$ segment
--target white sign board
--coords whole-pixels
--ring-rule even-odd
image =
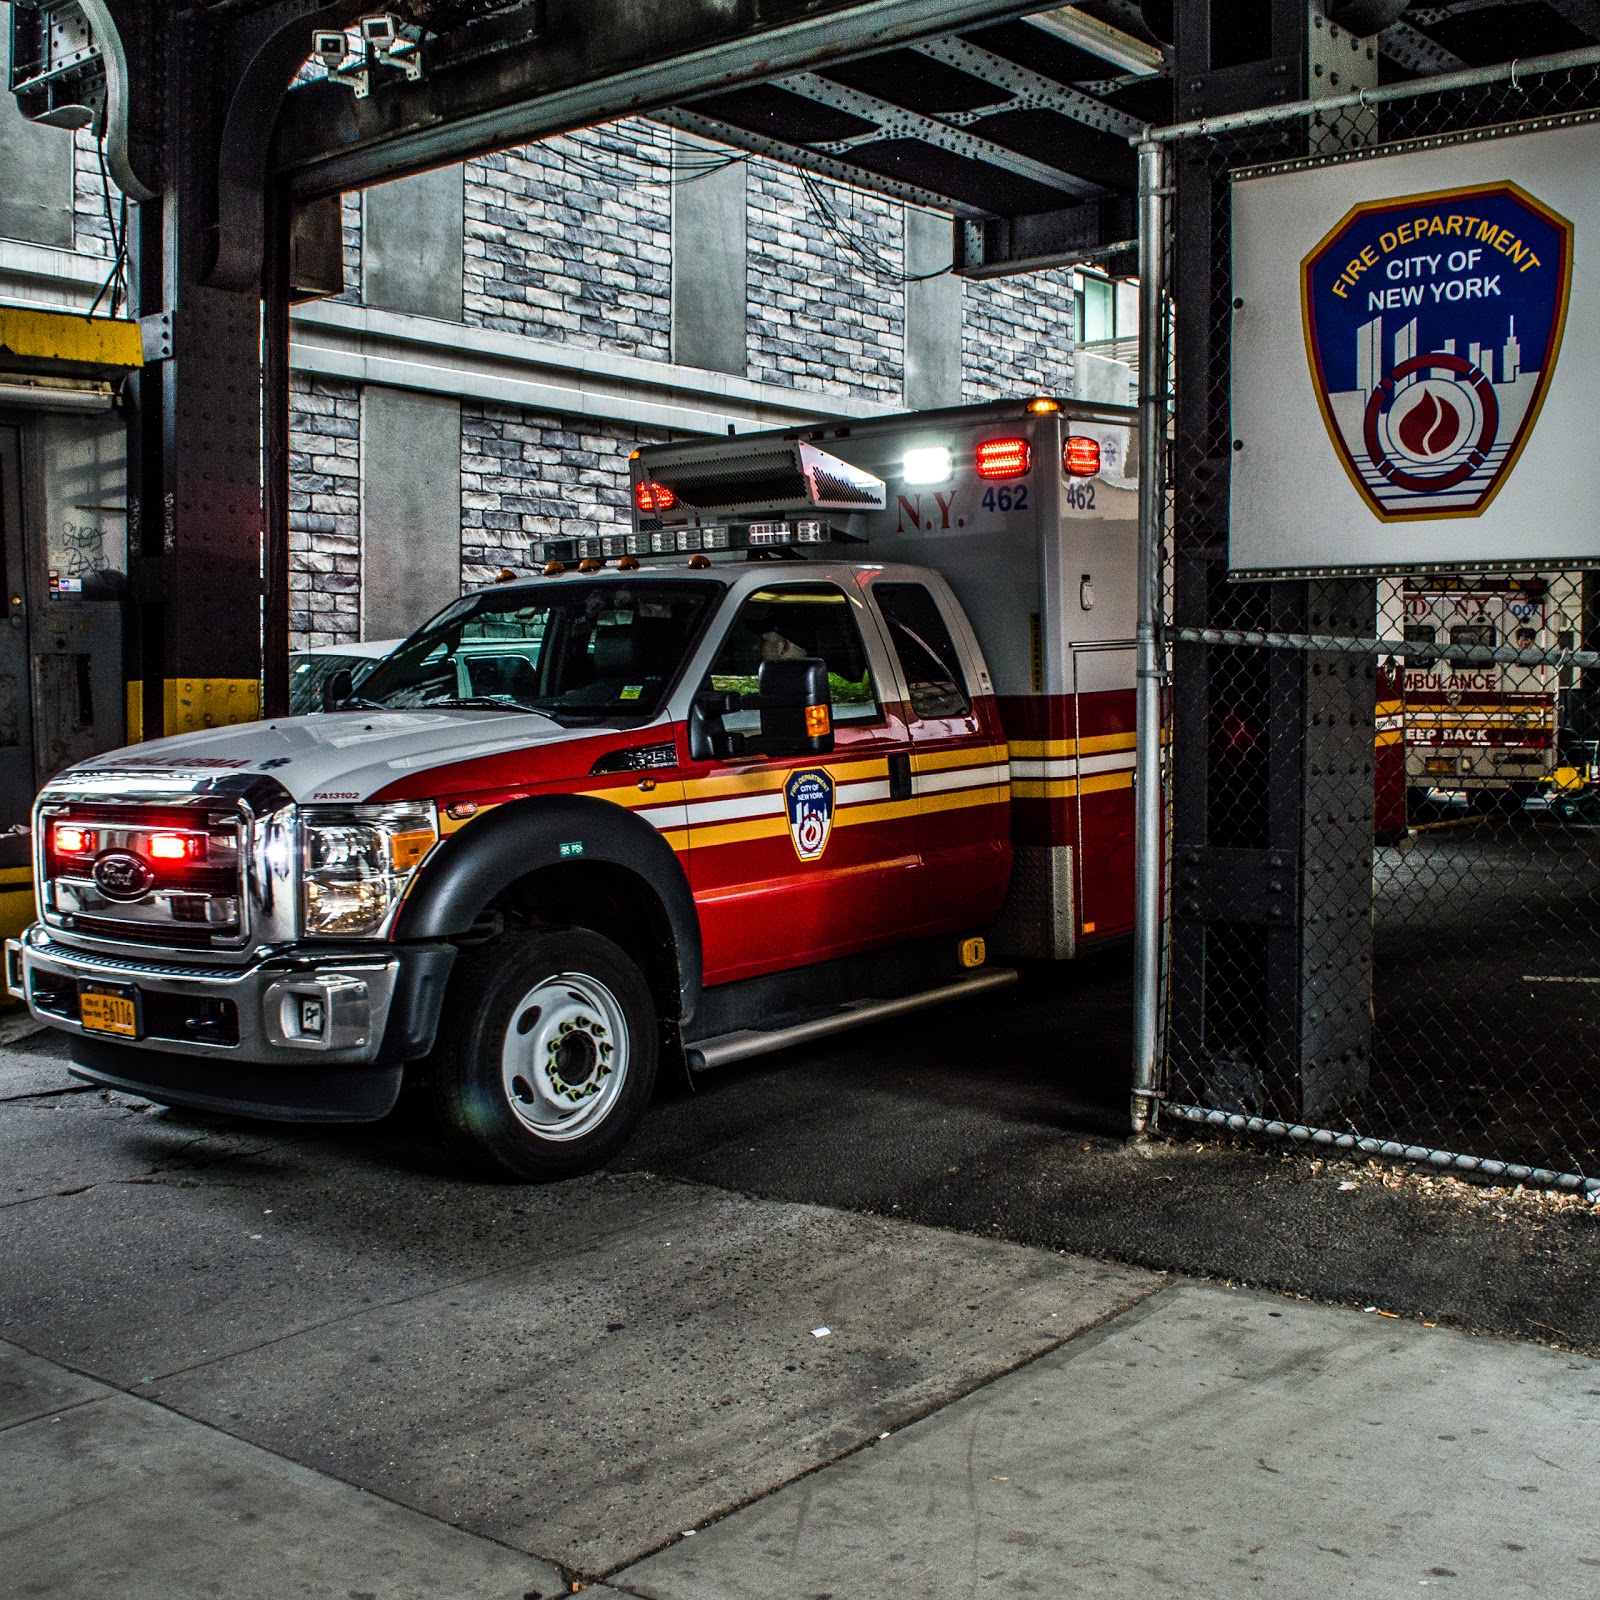
[[[1240,179],[1233,185],[1232,465],[1229,566],[1240,577],[1485,568],[1520,570],[1600,561],[1600,126],[1586,124]]]

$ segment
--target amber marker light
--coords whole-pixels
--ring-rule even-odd
[[[976,447],[975,464],[978,477],[991,480],[1013,479],[1027,474],[1031,465],[1031,449],[1027,440],[1019,437],[1007,437],[983,441]]]
[[[1059,411],[1059,404],[1052,399],[1045,397],[1038,397],[1028,402],[1026,409],[1031,413],[1038,414],[1045,414]]]
[[[417,865],[430,850],[435,841],[435,833],[430,829],[398,832],[389,836],[389,847],[392,867],[397,871],[408,871]]]
[[[829,733],[831,725],[830,707],[823,705],[810,705],[805,708],[805,724],[806,736],[814,738],[824,737]]]

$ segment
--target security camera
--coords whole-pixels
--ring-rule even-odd
[[[361,20],[360,27],[363,38],[369,43],[380,46],[392,44],[401,36],[401,20],[397,15],[385,13],[365,17]]]
[[[314,33],[313,51],[330,71],[336,69],[347,54],[347,40],[344,32],[320,31]]]

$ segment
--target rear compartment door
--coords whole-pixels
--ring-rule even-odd
[[[919,929],[922,866],[910,779],[910,738],[892,695],[893,678],[880,636],[862,597],[832,581],[784,579],[745,595],[715,652],[704,689],[753,694],[762,660],[814,655],[828,662],[836,748],[830,757],[804,760],[747,757],[689,763],[684,770],[690,880],[700,914],[706,984],[725,982],[848,955],[910,936]],[[758,713],[740,710],[723,718],[729,733],[754,732]]]
[[[1072,646],[1075,731],[1075,777],[1080,940],[1126,932],[1133,927],[1134,825],[1133,787],[1136,737],[1134,693],[1127,686],[1134,674],[1134,648],[1120,642]]]

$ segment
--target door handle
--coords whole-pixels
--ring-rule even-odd
[[[897,752],[889,755],[888,760],[889,788],[889,797],[891,801],[903,801],[912,798],[913,788],[909,753]]]

